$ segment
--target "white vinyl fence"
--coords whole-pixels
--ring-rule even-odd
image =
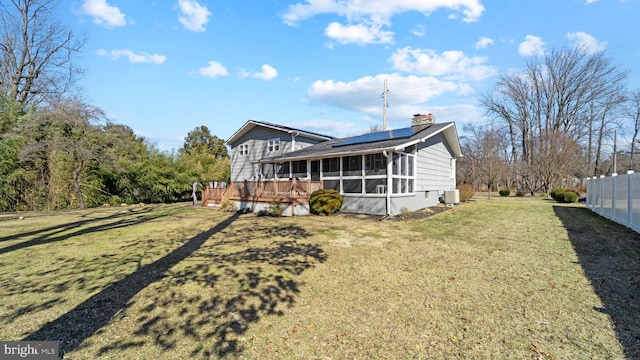
[[[640,233],[640,173],[633,173],[631,170],[628,174],[622,175],[617,175],[609,177],[591,178],[586,180],[587,190],[587,195],[586,204],[587,208],[609,219],[624,225]]]

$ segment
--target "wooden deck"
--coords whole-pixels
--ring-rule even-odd
[[[285,204],[308,204],[310,195],[312,192],[322,188],[322,181],[300,180],[294,180],[242,181],[244,182],[232,182],[228,187],[222,188],[218,187],[214,188],[207,187],[202,193],[202,206],[207,207],[213,204],[219,204],[226,201],[238,201],[258,203],[270,203],[277,200]]]

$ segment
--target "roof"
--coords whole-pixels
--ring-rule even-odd
[[[436,135],[442,133],[446,141],[449,145],[455,157],[460,157],[462,154],[458,138],[457,131],[453,122],[432,124],[420,131],[413,133],[410,137],[392,138],[386,138],[382,135],[385,140],[373,141],[363,141],[371,138],[375,138],[377,133],[366,134],[356,137],[344,139],[335,139],[317,144],[295,151],[272,157],[261,159],[261,163],[292,161],[359,154],[378,153],[385,151],[401,151],[405,148],[418,143],[423,142]],[[351,141],[359,137],[361,141]]]
[[[296,132],[296,136],[301,135],[313,139],[321,141],[325,141],[334,139],[333,137],[317,133],[281,125],[264,122],[253,120],[248,120],[245,124],[230,137],[226,142],[229,145],[234,145],[232,144],[254,128],[258,126],[269,128],[289,133]]]

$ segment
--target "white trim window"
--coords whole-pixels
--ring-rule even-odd
[[[241,144],[239,147],[239,155],[248,155],[249,153],[249,148],[248,144]]]
[[[268,142],[268,151],[270,152],[279,151],[280,149],[280,138],[276,138],[272,139],[269,139]]]
[[[414,154],[399,152],[395,152],[393,155],[392,170],[392,194],[410,194],[415,193],[415,156]]]

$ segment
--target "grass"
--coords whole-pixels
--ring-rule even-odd
[[[483,198],[424,219],[399,221],[378,221],[365,217],[345,216],[277,218],[232,214],[178,204],[51,213],[0,214],[0,340],[60,340],[66,359],[114,358],[119,359],[177,358],[356,358],[406,359],[457,358],[484,359],[640,358],[640,267],[640,236],[577,205],[559,205],[541,198],[495,198],[487,200]]]

